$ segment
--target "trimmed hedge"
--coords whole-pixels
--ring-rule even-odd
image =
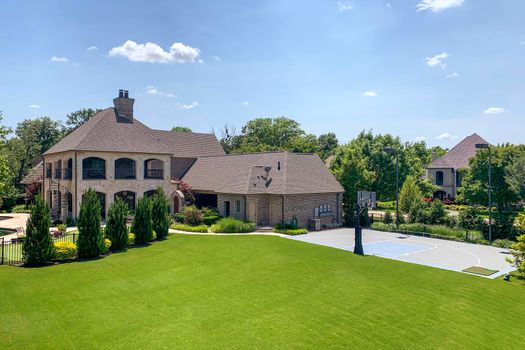
[[[175,224],[171,226],[171,229],[182,231],[193,232],[197,232],[206,233],[208,232],[208,228],[206,225],[202,225],[194,226],[183,224]]]
[[[217,233],[243,233],[254,232],[256,225],[250,222],[246,222],[229,217],[221,219],[215,224],[211,226],[211,231]]]
[[[293,236],[298,235],[307,234],[309,230],[301,228],[295,229],[282,229],[274,228],[273,232],[280,233]]]
[[[398,231],[394,224],[387,224],[376,222],[371,224],[371,229],[382,231],[403,233],[408,234],[448,240],[464,241],[474,243],[483,243],[483,236],[481,232],[472,230],[471,232],[463,229],[457,229],[449,228],[444,226],[436,225],[412,224],[401,224]]]

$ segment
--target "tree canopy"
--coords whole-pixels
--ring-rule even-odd
[[[192,132],[192,129],[188,127],[182,126],[174,126],[171,130],[171,131],[176,132]]]
[[[66,133],[70,132],[77,128],[87,121],[97,113],[103,110],[102,109],[82,108],[74,112],[70,113],[66,116]]]

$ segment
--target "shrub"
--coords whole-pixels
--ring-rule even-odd
[[[434,200],[430,206],[430,219],[431,223],[436,224],[443,224],[445,221],[448,214],[447,213],[444,204],[439,200]]]
[[[61,235],[62,233],[62,235],[66,233],[67,229],[67,225],[65,224],[60,224],[56,226],[58,227],[57,228],[60,233]]]
[[[219,216],[219,215],[218,211],[214,208],[210,207],[203,207],[201,210],[202,213],[204,217],[211,216]]]
[[[492,245],[500,248],[504,248],[508,249],[512,247],[512,245],[516,242],[506,239],[497,239],[492,242]]]
[[[273,232],[285,234],[293,236],[297,235],[306,234],[308,233],[308,230],[303,228],[293,229],[282,229],[274,228]]]
[[[107,221],[105,231],[106,237],[111,241],[111,245],[110,249],[113,251],[117,251],[126,248],[128,245],[128,238],[127,217],[128,207],[126,203],[119,197],[116,201],[111,204],[109,208]]]
[[[402,213],[409,214],[413,213],[413,207],[421,207],[421,203],[423,197],[414,177],[408,175],[402,186],[399,193],[399,208]]]
[[[156,233],[156,239],[164,239],[167,237],[169,229],[171,222],[170,213],[170,205],[162,187],[158,187],[156,192],[152,199],[152,223],[153,229]]]
[[[245,233],[254,231],[255,227],[254,223],[242,221],[229,217],[228,218],[224,218],[220,220],[215,224],[211,226],[211,231],[218,233]]]
[[[23,258],[28,265],[42,265],[52,259],[54,251],[53,243],[51,235],[49,234],[50,218],[50,211],[49,207],[40,196],[37,196],[34,207],[32,208],[30,218],[27,220],[26,235],[23,242]]]
[[[208,226],[210,226],[216,223],[220,218],[219,216],[215,215],[211,216],[204,216],[203,219],[203,223]]]
[[[174,220],[179,223],[183,223],[185,218],[184,214],[181,212],[177,213],[176,212],[173,216]]]
[[[517,235],[517,230],[514,224],[515,217],[515,213],[509,212],[497,212],[493,214],[493,222],[492,239],[498,238],[503,239],[514,239]]]
[[[182,212],[184,216],[184,223],[194,226],[201,224],[203,221],[203,215],[201,211],[195,206],[193,205],[189,205],[191,206],[185,206],[182,211]]]
[[[69,227],[73,227],[77,225],[76,220],[74,217],[70,216],[69,215],[66,219],[66,226]]]
[[[106,238],[104,240],[104,251],[102,252],[106,253],[108,252],[112,244],[111,240]]]
[[[514,225],[520,234],[525,234],[525,213],[521,213],[517,215],[514,221]]]
[[[192,232],[196,232],[207,233],[208,231],[208,227],[205,225],[192,226],[184,224],[175,224],[171,226],[172,229],[182,231]]]
[[[393,219],[392,215],[390,211],[387,211],[384,215],[383,219],[383,223],[388,224],[389,224],[393,223]]]
[[[152,213],[151,200],[147,197],[143,197],[138,200],[135,217],[133,224],[133,231],[135,235],[135,244],[146,244],[151,241],[153,232],[152,221]]]
[[[133,233],[128,233],[128,245],[130,246],[135,244],[135,234]]]
[[[522,236],[517,237],[517,242],[511,245],[511,252],[514,258],[507,258],[507,260],[515,266],[520,274],[525,278],[525,235],[520,235]]]
[[[19,205],[13,206],[12,213],[31,213],[32,206],[27,206],[23,204]]]
[[[73,259],[77,254],[77,245],[71,242],[63,241],[61,242],[55,242],[54,245],[54,258],[58,260]]]
[[[78,254],[79,258],[93,258],[101,255],[104,251],[104,236],[100,226],[101,218],[101,205],[97,193],[91,188],[84,193],[79,215],[78,218],[78,224],[79,234],[77,244]]]
[[[157,239],[157,235],[156,231],[152,231],[152,237],[150,241],[155,241]]]
[[[483,226],[484,222],[483,218],[479,216],[477,211],[475,207],[470,206],[465,209],[461,211],[458,216],[458,225],[463,228],[469,230],[481,230]]]

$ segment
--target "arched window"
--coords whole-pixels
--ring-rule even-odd
[[[164,165],[163,161],[162,161],[158,159],[149,159],[145,161],[144,162],[144,178],[147,179],[162,179],[164,178],[163,173]]]
[[[134,211],[135,209],[135,202],[136,196],[135,192],[129,191],[121,191],[114,194],[114,199],[117,200],[117,198],[120,198],[127,204],[130,211]]]
[[[155,196],[156,190],[150,190],[145,192],[144,193],[144,197],[152,197],[154,194]]]
[[[136,177],[136,170],[135,161],[131,159],[127,158],[121,158],[116,160],[115,161],[115,179],[135,179]]]
[[[436,174],[436,185],[441,186],[443,185],[444,179],[443,181],[444,175],[442,171],[437,171]]]
[[[83,180],[96,179],[106,179],[106,164],[105,160],[100,158],[94,157],[89,157],[82,160],[83,172]]]
[[[100,202],[101,208],[101,218],[104,219],[105,219],[106,211],[105,206],[106,208],[106,194],[101,192],[96,192],[96,194],[98,197]],[[84,200],[84,195],[82,195],[82,200]]]
[[[67,192],[67,204],[68,216],[72,216],[73,208],[73,197],[71,192]]]

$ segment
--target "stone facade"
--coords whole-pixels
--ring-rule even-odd
[[[451,168],[428,168],[427,171],[426,177],[435,185],[439,187],[434,196],[440,199],[454,199],[457,195],[457,184],[461,182],[455,178],[460,176],[459,170]],[[441,185],[438,180],[440,176],[437,172],[441,172],[443,181]]]
[[[181,201],[176,191],[178,186],[170,178],[170,156],[163,154],[139,154],[111,152],[81,151],[71,151],[44,156],[44,193],[46,201],[53,206],[57,206],[57,198],[56,191],[60,190],[61,196],[65,197],[65,193],[71,193],[72,205],[68,205],[66,200],[62,200],[61,211],[55,215],[62,220],[69,216],[78,217],[83,192],[90,187],[105,195],[105,213],[109,209],[109,205],[114,202],[115,194],[122,191],[133,192],[135,196],[135,202],[147,192],[155,190],[159,186],[163,187],[171,202],[172,212],[174,207],[174,201]],[[83,159],[93,157],[105,160],[105,179],[83,179]],[[127,158],[135,161],[135,179],[115,179],[115,159]],[[145,160],[157,159],[163,162],[163,174],[162,179],[152,179],[144,177]],[[67,168],[68,161],[72,163],[71,178],[67,180],[63,169],[59,179],[56,175],[56,170]],[[48,170],[51,165],[51,178],[48,177]]]

